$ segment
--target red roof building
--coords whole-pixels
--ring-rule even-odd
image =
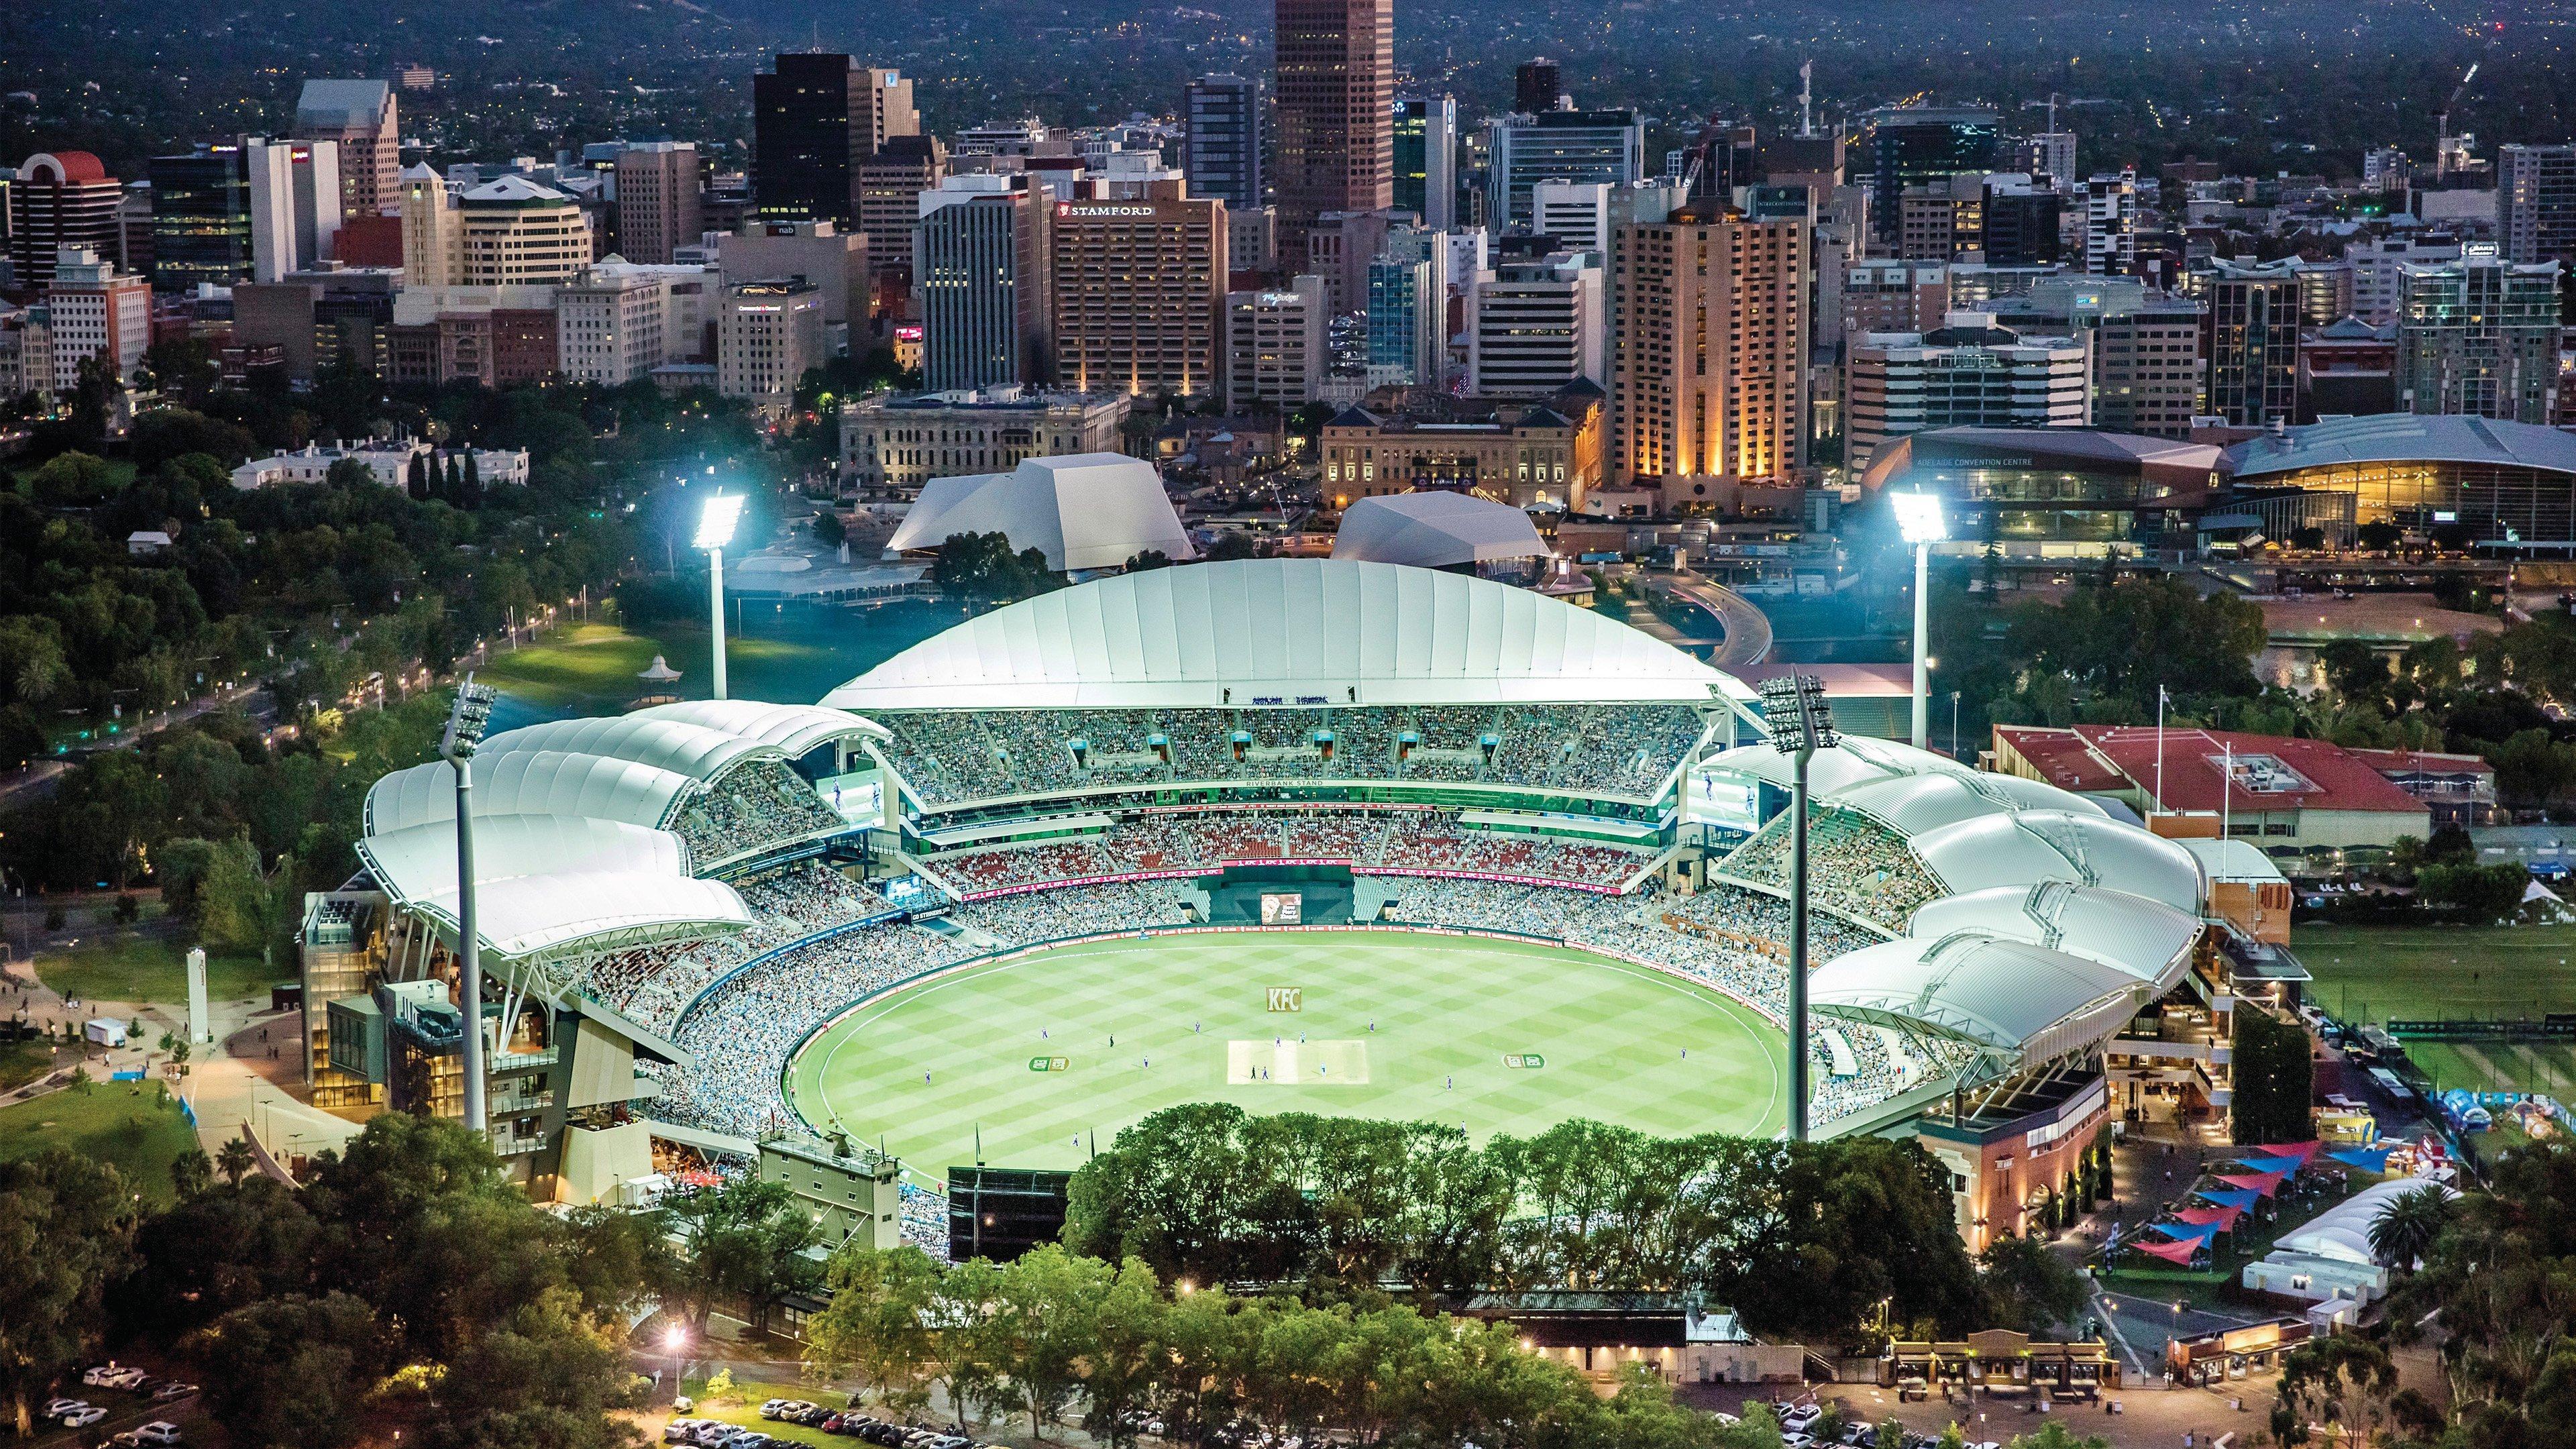
[[[2400,785],[2399,753],[2412,762],[2462,759],[2409,752],[2357,752],[2327,741],[2177,727],[2081,725],[2065,729],[1998,725],[1994,731],[1994,768],[2082,793],[2119,798],[2142,815],[2200,816],[2200,827],[2170,833],[2225,835],[2270,849],[2386,845],[2402,834],[2425,838],[2433,826],[2432,804]]]

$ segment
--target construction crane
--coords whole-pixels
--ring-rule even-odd
[[[2471,65],[2459,84],[2442,106],[2437,124],[2436,178],[2447,176],[2452,168],[2454,143],[2450,127],[2451,115],[2463,97],[2481,66],[2482,62]]]

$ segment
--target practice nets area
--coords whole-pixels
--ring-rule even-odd
[[[1652,969],[1555,946],[1416,933],[1354,930],[1292,933],[1185,933],[1081,943],[964,969],[868,1000],[816,1034],[787,1068],[792,1103],[811,1125],[884,1147],[927,1178],[974,1161],[978,1128],[986,1163],[1025,1168],[1071,1169],[1143,1115],[1181,1103],[1228,1100],[1254,1112],[1294,1111],[1461,1124],[1478,1142],[1495,1133],[1530,1135],[1580,1116],[1665,1136],[1714,1131],[1769,1136],[1785,1122],[1785,1059],[1782,1033],[1740,1003]]]

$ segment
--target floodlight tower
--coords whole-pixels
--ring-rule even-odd
[[[459,685],[439,746],[439,755],[451,765],[455,778],[458,899],[457,916],[460,1003],[465,1017],[462,1070],[464,1123],[477,1134],[486,1132],[485,1059],[481,1006],[482,984],[473,846],[471,761],[485,732],[496,693],[491,687],[475,684],[470,671]]]
[[[1940,496],[1918,490],[1888,494],[1902,537],[1914,549],[1913,654],[1911,713],[1911,744],[1918,749],[1928,749],[1928,556],[1931,545],[1949,536]]]
[[[1790,1142],[1808,1140],[1809,1085],[1807,947],[1809,917],[1807,848],[1809,768],[1815,751],[1838,745],[1820,677],[1795,674],[1767,680],[1761,687],[1765,719],[1775,749],[1792,757],[1791,884],[1792,930],[1790,944],[1788,1022],[1790,1068]]]
[[[743,496],[718,493],[706,501],[692,547],[707,550],[710,558],[710,588],[712,639],[712,697],[719,700],[728,699],[725,624],[723,616],[723,575],[722,552],[736,530],[744,500]]]

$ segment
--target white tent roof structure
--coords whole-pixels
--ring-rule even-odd
[[[1433,490],[1359,499],[1344,511],[1332,552],[1332,558],[1436,568],[1548,555],[1551,551],[1525,513],[1509,504],[1452,491]]]
[[[2380,1263],[2369,1242],[2369,1229],[2394,1198],[2430,1187],[2450,1198],[2459,1194],[2450,1188],[2421,1179],[2395,1179],[2370,1186],[2275,1240],[2273,1252],[2285,1252],[2374,1267]]]
[[[854,741],[885,737],[886,731],[871,722],[845,712],[818,706],[731,699],[690,701],[647,707],[625,717],[633,719],[668,720],[722,731],[776,748],[788,758],[800,758],[819,746],[837,739]]]
[[[2104,1039],[2147,998],[2147,986],[2126,969],[2020,941],[1967,931],[1935,941],[1905,938],[1861,948],[1830,961],[1811,976],[1810,998],[1819,1013],[1870,1023],[1913,1028],[1970,1042],[2018,1067],[2045,1061]]]
[[[2203,928],[2197,919],[2162,903],[2123,891],[2048,881],[2026,887],[1999,887],[1933,900],[1918,908],[1908,924],[1908,933],[1917,940],[1937,941],[1954,934],[1971,932],[2013,939],[2116,966],[2147,982],[2157,996],[2172,988],[2189,968]]]
[[[605,756],[550,751],[523,751],[505,755],[475,767],[473,808],[476,817],[524,814],[600,818],[651,827],[661,825],[696,784],[689,776],[642,763]],[[363,812],[368,834],[386,834],[426,822],[455,819],[454,773],[444,762],[432,762],[389,774],[370,788]]]
[[[1700,661],[1617,620],[1510,586],[1460,574],[1347,560],[1271,559],[1231,561],[1121,575],[1038,596],[954,626],[830,692],[823,705],[856,711],[949,708],[1209,708],[1233,705],[1708,702],[1747,695],[1743,686]]]
[[[1981,817],[1942,827],[1912,840],[1917,856],[1955,894],[2002,886],[2025,886],[2049,880],[2112,888],[2140,895],[2196,916],[2204,904],[2204,878],[2198,862],[2177,844],[2103,816],[2061,811],[2030,811]]]
[[[484,741],[478,758],[492,759],[522,752],[549,751],[623,759],[679,774],[703,784],[743,759],[781,755],[779,748],[717,729],[666,718],[648,718],[639,714],[554,721],[498,733]]]
[[[958,533],[1004,533],[1015,551],[1038,548],[1053,571],[1119,568],[1140,553],[1153,550],[1179,562],[1197,557],[1152,464],[1120,454],[1090,453],[1024,460],[1010,473],[953,476],[928,480],[887,545],[897,552],[934,550]]]
[[[1839,789],[1825,797],[1835,806],[1860,811],[1883,821],[1909,840],[1939,828],[1978,817],[2029,809],[2073,810],[2077,813],[2100,814],[2099,806],[2052,786],[2001,774],[1944,771],[1867,782]]]

